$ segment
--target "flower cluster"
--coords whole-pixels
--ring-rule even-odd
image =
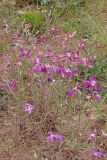
[[[97,101],[101,100],[100,99],[100,94],[99,96],[98,91],[102,90],[101,89],[100,86],[99,86],[95,83],[97,83],[97,80],[95,76],[93,76],[89,78],[89,80],[84,81],[83,86],[84,87],[88,88],[90,94],[92,98],[96,100]]]
[[[24,64],[24,60],[23,57],[26,57],[30,59],[31,65],[32,66],[31,71],[33,74],[34,75],[41,74],[42,76],[45,75],[48,81],[51,82],[58,78],[63,78],[68,80],[75,76],[81,75],[80,65],[86,67],[86,69],[89,69],[93,67],[94,59],[94,57],[90,57],[84,58],[80,55],[80,50],[84,49],[88,40],[84,39],[78,44],[77,51],[69,50],[62,52],[64,53],[58,54],[53,51],[54,50],[48,49],[47,49],[45,53],[36,53],[33,58],[33,53],[31,56],[31,50],[29,50],[22,48],[18,57],[17,64],[18,66],[22,66]],[[101,90],[100,86],[97,85],[97,78],[94,76],[90,76],[89,79],[84,81],[84,74],[82,78],[83,83],[78,82],[78,85],[77,85],[72,88],[68,90],[67,95],[69,97],[73,95],[74,93],[78,93],[80,96],[82,93],[82,89],[85,88],[87,89],[92,99],[98,101],[96,102],[100,101],[100,94],[97,92]],[[65,37],[71,38],[73,35],[70,33],[65,33]],[[45,37],[41,35],[40,39],[44,41]],[[58,31],[55,27],[51,31],[55,32]],[[85,75],[85,70],[84,73]]]
[[[95,99],[97,102],[100,101],[100,96],[98,92],[99,91],[101,90],[100,86],[99,86],[95,83],[97,83],[97,80],[95,76],[92,76],[88,79],[90,80],[85,80],[82,85],[78,86],[74,86],[76,87],[70,89],[67,93],[67,96],[70,97],[75,93],[77,92],[77,93],[81,95],[82,94],[81,89],[83,88],[87,88],[90,95],[93,100]]]
[[[101,159],[104,157],[104,153],[103,149],[100,149],[94,148],[90,151],[91,150],[87,151],[86,150],[86,154],[85,152],[87,158],[92,158],[92,157],[96,158]]]

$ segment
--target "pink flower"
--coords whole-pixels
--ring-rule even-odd
[[[46,51],[46,57],[51,57],[55,54],[54,53],[53,51],[49,49],[49,50]]]
[[[93,57],[88,57],[90,58],[77,59],[77,61],[76,61],[79,67],[80,66],[84,66],[88,68],[89,70],[89,68],[93,68],[92,63],[93,65],[94,61]]]
[[[16,89],[16,81],[13,79],[7,81],[8,85],[11,89]]]
[[[84,49],[87,43],[87,39],[83,39],[79,44],[78,47],[78,52],[80,49]]]
[[[17,40],[19,36],[19,33],[15,33],[17,34],[12,35],[12,40]]]
[[[34,64],[40,64],[40,58],[38,56],[35,60]]]
[[[47,41],[48,37],[44,35],[42,36],[41,36],[37,38],[37,42],[43,42]]]
[[[55,140],[62,141],[64,138],[64,136],[60,134],[54,134],[53,131],[48,131],[48,136],[47,134],[46,140],[49,142],[53,142]]]
[[[55,42],[57,42],[57,44],[62,45],[62,46],[66,44],[66,40],[64,39],[59,39]]]
[[[89,139],[93,139],[96,138],[97,132],[95,131],[91,131],[89,134]]]
[[[25,103],[24,106],[24,110],[30,114],[31,114],[32,110],[36,107],[35,106],[29,103]]]
[[[21,66],[19,67],[23,66],[24,62],[23,60],[17,60],[16,64],[18,65],[16,66]]]
[[[92,64],[94,63],[94,58],[92,57],[88,57],[90,58],[86,58],[86,67],[89,68],[93,68]]]
[[[55,34],[55,35],[59,33],[60,29],[57,27],[53,27],[50,29],[50,33]]]

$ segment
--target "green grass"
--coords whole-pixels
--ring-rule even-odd
[[[38,11],[26,11],[23,13],[22,14],[20,18],[22,22],[23,21],[26,23],[31,24],[32,31],[36,31],[34,30],[38,29],[43,25],[44,21],[44,15]]]

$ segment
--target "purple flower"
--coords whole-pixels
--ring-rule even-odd
[[[73,75],[79,74],[80,72],[80,70],[78,69],[76,69],[72,71],[73,73]]]
[[[49,66],[48,71],[48,81],[53,81],[54,68],[54,66]]]
[[[48,131],[48,134],[46,138],[48,142],[50,142],[54,141],[54,135],[52,131]]]
[[[20,50],[20,55],[19,56],[20,58],[25,56],[25,50],[23,49]]]
[[[71,89],[67,92],[67,96],[70,97],[76,92],[81,95],[82,94],[79,88],[77,86]]]
[[[94,148],[93,151],[93,156],[98,158],[102,158],[104,155],[103,150],[102,149],[98,149]]]
[[[45,73],[47,72],[47,68],[46,65],[43,65],[41,69],[42,72]]]
[[[101,149],[94,148],[91,150],[87,150],[85,153],[86,157],[89,158],[95,157],[96,158],[100,159],[104,157],[104,151]]]
[[[28,58],[31,58],[31,50],[27,50],[26,53],[26,55],[24,55]]]
[[[96,85],[94,87],[93,85],[93,90],[98,91],[102,90],[101,89],[101,87]]]
[[[12,89],[15,89],[16,87],[16,81],[13,79],[9,80],[8,79],[8,83],[7,81],[9,87]]]
[[[19,33],[15,33],[17,34],[12,35],[12,40],[17,40],[19,36]]]
[[[46,138],[48,142],[51,142],[55,140],[62,141],[64,138],[64,136],[60,134],[54,134],[53,131],[48,131],[48,134]]]
[[[35,72],[40,73],[42,69],[42,68],[39,64],[38,66],[34,66],[33,68],[33,72]]]
[[[87,87],[90,86],[90,81],[86,80],[85,82],[84,80],[83,87]]]
[[[46,73],[47,71],[47,69],[45,65],[43,64],[40,64],[36,65],[32,68],[33,72],[40,73]]]
[[[89,78],[90,80],[90,84],[91,86],[95,86],[95,85],[97,81],[96,77],[94,76],[93,76]]]
[[[26,57],[31,58],[31,53],[30,55],[31,50],[28,50],[22,49],[21,48],[19,57],[21,58],[25,56]]]
[[[70,97],[77,91],[75,90],[77,89],[73,88],[71,89],[67,92],[67,96]]]
[[[35,106],[29,103],[25,103],[24,106],[24,110],[30,114],[31,114],[32,110],[36,107]]]
[[[96,77],[94,76],[93,76],[88,79],[90,80],[86,80],[83,84],[84,87],[86,87],[93,86],[91,87],[95,86],[95,85],[97,81]]]
[[[54,138],[60,141],[62,141],[64,138],[64,136],[60,134],[56,134],[55,133]]]
[[[72,70],[69,66],[68,68],[64,69],[63,67],[62,76],[65,78],[69,78],[74,75],[78,74],[80,72],[79,69]]]
[[[49,76],[48,78],[48,82],[52,82],[53,80],[53,76]]]
[[[17,35],[15,33],[12,37],[12,40],[16,40],[17,39]]]
[[[56,69],[56,73],[60,76],[63,76],[64,70],[64,68],[62,66],[58,65]]]
[[[95,94],[95,99],[97,102],[100,101],[101,97],[99,94]]]
[[[64,78],[68,78],[72,76],[73,76],[73,71],[69,69],[65,69],[64,73],[63,74]]]
[[[87,150],[85,153],[85,154],[87,158],[91,157],[92,153],[91,155],[91,151]]]

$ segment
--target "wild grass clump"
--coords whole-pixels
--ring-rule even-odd
[[[44,22],[44,17],[45,17],[41,12],[37,11],[33,11],[35,10],[31,11],[26,11],[23,13],[22,14],[20,18],[21,20],[22,21],[29,24],[30,25],[32,25],[30,27],[32,31],[34,31],[42,27],[42,26]]]

